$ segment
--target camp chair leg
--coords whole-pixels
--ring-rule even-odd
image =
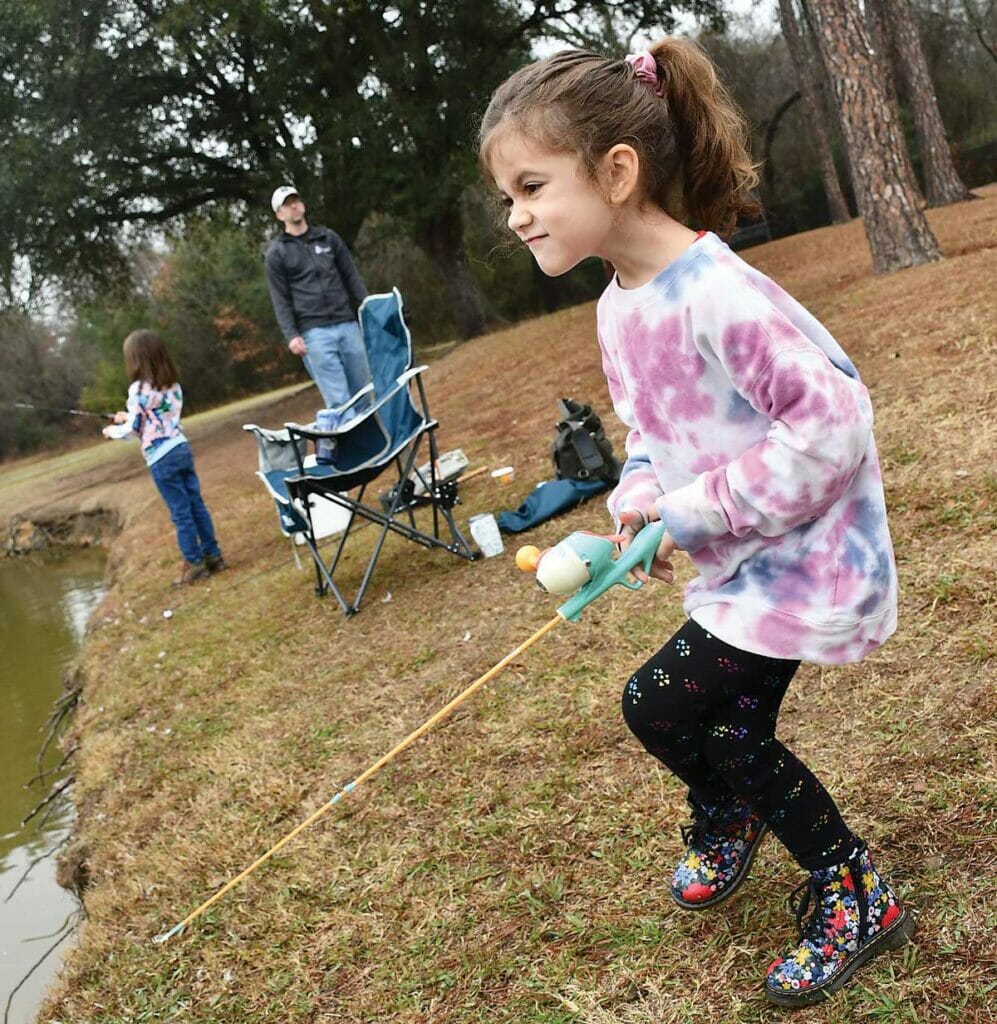
[[[430,451],[430,482],[432,490],[431,493],[435,494],[439,481],[437,476],[438,452],[435,437],[435,430],[430,430],[428,439]],[[433,530],[436,537],[440,537],[439,515],[439,511],[436,503],[434,501],[432,510],[433,512]]]
[[[311,502],[307,499],[302,503],[305,513],[305,519],[307,526],[307,531],[304,535],[305,541],[314,554],[317,550],[311,507]],[[315,566],[316,578],[315,594],[320,597],[324,596],[326,591],[325,586],[320,569],[321,559],[316,560],[312,559],[317,562]]]
[[[357,608],[350,606],[328,571],[321,555],[313,538],[305,534],[305,542],[311,551],[316,567],[316,572],[319,579],[321,589],[316,588],[316,593],[320,596],[324,596],[328,593],[332,593],[344,614],[351,615]]]
[[[361,484],[355,497],[319,489],[296,495],[309,513],[309,531],[303,535],[315,561],[318,584],[316,592],[323,595],[331,592],[345,615],[349,616],[358,612],[371,580],[388,533],[392,532],[428,548],[438,547],[472,562],[482,556],[473,549],[461,532],[450,509],[432,500],[433,532],[429,534],[418,529],[412,510],[408,510],[410,523],[396,517],[406,502],[401,483],[409,477],[418,459],[420,446],[417,442],[393,460],[396,464],[399,483],[394,487],[388,510],[384,512],[363,502],[368,483]],[[350,534],[354,528],[358,517],[379,526],[380,530],[373,550],[369,557],[358,589],[352,600],[348,600],[333,578]],[[348,507],[351,515],[328,564],[319,552],[310,517],[312,497],[316,496]],[[430,479],[431,495],[436,495],[441,485],[436,472],[435,459],[431,459]],[[441,513],[450,533],[449,541],[441,536]],[[431,444],[430,451],[435,451],[435,444]],[[432,442],[432,431],[427,431]]]
[[[395,489],[397,494],[401,494],[404,486],[404,482],[409,480],[413,472],[419,477],[419,471],[414,468],[414,458],[408,461],[412,467],[407,474],[403,467],[400,453],[395,457],[394,462],[399,474],[399,483]],[[416,525],[414,512],[411,506],[407,506],[406,511],[411,527],[416,530]],[[418,446],[418,440],[412,446],[413,455]]]
[[[340,558],[354,524],[357,513],[357,509],[355,505],[350,505],[350,516],[346,526],[342,532],[334,555],[330,562],[328,569],[330,575],[334,574]],[[361,504],[367,485],[360,486],[356,501]]]
[[[404,467],[401,464],[400,456],[394,460],[398,463],[399,475],[399,483],[396,487],[379,536],[363,577],[353,605],[354,611],[358,610],[377,563],[382,548],[392,524],[396,512],[405,499],[403,489],[403,482],[408,480],[416,461],[419,446],[417,442],[411,445]],[[409,509],[409,515],[412,522],[412,528],[415,532],[414,517]]]

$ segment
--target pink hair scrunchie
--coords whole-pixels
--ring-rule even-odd
[[[639,54],[628,54],[625,59],[631,66],[637,79],[646,85],[660,98],[663,94],[662,86],[658,77],[658,68],[656,59],[647,51]]]

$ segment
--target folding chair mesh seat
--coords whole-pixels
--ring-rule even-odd
[[[461,534],[451,512],[458,501],[457,480],[441,481],[437,476],[436,421],[430,416],[421,374],[427,366],[412,367],[411,337],[403,318],[401,296],[395,288],[389,293],[368,296],[360,307],[359,318],[373,378],[373,404],[329,431],[288,422],[282,431],[269,431],[249,423],[243,428],[255,434],[260,451],[260,475],[277,504],[284,532],[300,533],[315,562],[318,594],[333,593],[345,615],[358,611],[389,531],[428,548],[438,547],[470,561],[480,556]],[[334,578],[341,555],[358,519],[381,527],[354,598],[350,601]],[[318,549],[311,504],[316,497],[349,509],[348,521],[328,565]],[[392,486],[382,506],[378,507],[363,501],[368,485],[383,475]],[[333,446],[330,460],[306,465],[307,443]],[[417,528],[414,511],[423,506],[432,511],[432,533]],[[428,445],[428,477],[416,469],[424,438]],[[345,404],[341,411],[348,417],[367,388]],[[450,538],[441,537],[441,518],[445,523]],[[414,477],[421,481],[423,493],[416,494]]]

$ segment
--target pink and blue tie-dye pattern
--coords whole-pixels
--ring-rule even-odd
[[[608,501],[611,514],[656,503],[660,516],[701,574],[686,587],[685,609],[697,623],[735,647],[773,657],[831,663],[855,662],[884,641],[895,630],[897,583],[867,392],[850,361],[826,329],[771,280],[747,265],[713,234],[704,236],[645,287],[624,291],[614,280],[599,300],[598,321],[603,363],[616,413],[629,428],[624,475]]]

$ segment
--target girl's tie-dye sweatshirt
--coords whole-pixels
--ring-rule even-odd
[[[706,234],[648,284],[625,291],[614,278],[598,302],[598,329],[604,367],[616,413],[628,428],[626,465],[608,504],[615,519],[626,509],[648,510],[653,504],[679,547],[687,551],[699,574],[685,589],[685,611],[702,627],[735,647],[773,657],[829,663],[855,662],[882,643],[896,628],[897,578],[872,427],[872,405],[853,365],[827,330],[779,286],[740,259],[716,235]]]

